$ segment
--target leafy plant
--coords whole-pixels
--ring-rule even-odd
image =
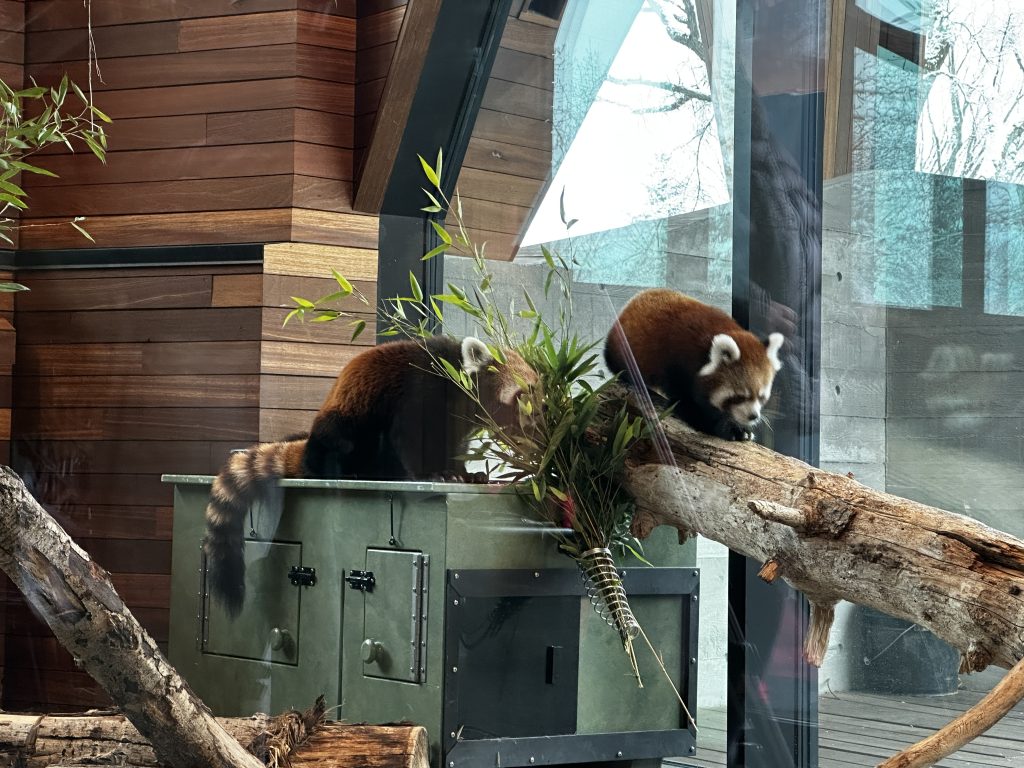
[[[598,412],[605,406],[603,393],[612,380],[596,381],[598,340],[583,340],[572,328],[572,263],[542,247],[547,270],[542,290],[546,298],[556,289],[559,302],[557,324],[549,325],[526,288],[522,293],[524,309],[501,311],[494,288],[494,276],[485,257],[485,246],[469,239],[458,194],[450,202],[441,188],[442,155],[439,151],[435,165],[419,158],[430,187],[423,189],[429,204],[421,210],[432,215],[445,214],[453,229],[430,219],[441,243],[423,256],[424,261],[452,251],[472,258],[476,280],[470,292],[451,282],[443,294],[427,295],[411,272],[409,295],[395,298],[382,318],[386,326],[382,334],[427,339],[445,321],[446,313],[459,312],[471,319],[498,364],[504,361],[503,349],[515,349],[538,374],[540,389],[520,398],[518,430],[511,434],[486,411],[474,379],[440,357],[433,360],[435,372],[451,381],[476,403],[484,415],[477,444],[465,458],[499,466],[499,479],[510,481],[559,543],[560,549],[575,559],[587,577],[588,591],[598,613],[619,632],[634,675],[641,680],[632,641],[640,633],[692,723],[692,717],[657,653],[633,617],[620,580],[606,549],[616,547],[642,559],[640,544],[629,532],[636,502],[618,481],[630,450],[653,427],[641,416],[632,417],[624,403],[610,419]],[[296,305],[286,319],[336,320],[351,314],[326,306],[352,292],[333,272],[343,291],[311,301],[294,297]],[[517,333],[517,319],[527,330]]]
[[[477,282],[469,292],[450,282],[442,294],[428,295],[411,272],[409,295],[394,298],[384,316],[383,336],[404,336],[423,339],[433,335],[435,326],[443,324],[447,313],[458,312],[468,316],[498,362],[503,362],[502,349],[515,349],[538,374],[544,407],[535,398],[523,397],[519,405],[519,430],[512,435],[488,414],[480,425],[480,439],[465,458],[499,467],[499,479],[511,482],[525,497],[540,520],[549,526],[563,551],[576,558],[594,548],[616,547],[640,557],[641,547],[629,531],[635,504],[618,480],[631,446],[648,431],[643,417],[630,415],[624,404],[611,420],[598,426],[598,411],[607,382],[595,384],[599,342],[584,340],[572,328],[572,264],[543,247],[542,252],[548,269],[542,289],[546,298],[556,290],[560,305],[554,326],[541,315],[528,289],[522,289],[523,309],[504,311],[499,307],[485,251],[486,245],[473,242],[468,234],[458,193],[449,201],[441,187],[442,157],[440,151],[434,165],[419,157],[429,187],[423,189],[428,203],[422,210],[431,215],[446,214],[452,226],[430,219],[441,243],[423,256],[424,261],[452,251],[472,258]],[[352,293],[351,285],[334,271],[342,290],[314,301],[293,297],[296,305],[287,317],[327,322],[350,315],[328,305]],[[462,389],[487,414],[473,380],[443,359],[434,360],[436,372]],[[517,318],[528,330],[516,332]]]
[[[76,84],[65,75],[56,87],[47,88],[37,85],[33,79],[32,86],[17,91],[0,80],[0,210],[0,240],[13,245],[10,232],[19,226],[11,211],[28,209],[27,192],[14,180],[23,172],[55,177],[55,172],[25,160],[48,145],[62,143],[74,152],[76,143],[84,143],[96,157],[105,162],[107,142],[102,123],[111,123],[110,118],[97,108]],[[76,217],[67,222],[89,240],[94,240],[80,223],[85,217]],[[0,291],[28,290],[24,286],[15,283],[0,283]]]

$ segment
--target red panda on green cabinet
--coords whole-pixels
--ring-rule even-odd
[[[378,345],[356,356],[341,372],[314,420],[308,437],[262,444],[232,455],[213,483],[206,513],[207,531],[203,546],[207,562],[209,590],[233,616],[241,610],[245,596],[244,527],[251,503],[267,497],[273,485],[282,478],[371,479],[379,480],[442,479],[467,479],[464,463],[456,457],[465,453],[470,435],[479,428],[485,415],[512,435],[520,429],[519,398],[529,394],[538,381],[537,375],[515,350],[502,350],[503,364],[497,361],[483,342],[471,336],[460,340],[439,336],[422,341],[404,340]],[[434,368],[441,358],[475,379],[479,403]]]
[[[762,420],[762,410],[770,397],[775,376],[781,367],[779,352],[785,340],[781,333],[771,333],[763,340],[741,327],[727,313],[671,289],[649,289],[637,294],[627,303],[607,336],[605,358],[611,372],[621,374],[625,383],[662,392],[674,405],[675,415],[697,430],[726,439],[737,440],[752,439],[754,430]]]

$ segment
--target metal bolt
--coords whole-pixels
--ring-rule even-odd
[[[456,732],[452,731],[450,734],[450,738],[456,738]]]
[[[460,576],[458,572],[456,572],[453,574],[453,578],[457,580],[458,578],[459,580]]]
[[[694,746],[690,746],[688,750],[689,754],[694,754],[695,752],[696,751]]]
[[[623,752],[621,750],[616,752],[616,756],[617,758],[621,758],[623,756]]]
[[[693,576],[699,576],[699,572],[698,570],[694,570],[692,573]]]
[[[452,669],[452,673],[457,673],[458,671],[458,670],[457,666],[453,666]]]
[[[698,597],[695,593],[692,597],[692,601],[697,603]]]
[[[538,578],[540,577],[540,573],[538,572],[534,572],[533,576],[535,577],[533,578]]]
[[[534,764],[535,760],[535,759],[532,755],[529,759],[530,764]]]
[[[690,660],[690,664],[696,664],[697,662],[697,658],[695,657],[691,657]]]
[[[460,600],[456,599],[453,602],[454,607],[459,605],[459,601]],[[694,599],[696,599],[695,597]]]
[[[455,764],[455,762],[454,761],[450,761],[448,765],[449,765],[449,768],[454,768]]]

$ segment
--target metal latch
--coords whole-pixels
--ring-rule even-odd
[[[345,579],[352,589],[359,591],[372,592],[375,584],[375,578],[372,571],[353,570]]]
[[[304,586],[311,587],[315,585],[317,581],[315,568],[299,566],[291,566],[288,573],[288,579],[293,586]]]

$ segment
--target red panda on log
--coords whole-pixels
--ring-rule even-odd
[[[778,355],[785,338],[779,333],[771,333],[765,341],[743,329],[726,313],[671,289],[650,289],[637,294],[624,307],[606,339],[605,358],[611,373],[624,373],[625,383],[660,391],[673,403],[675,415],[697,430],[726,439],[738,440],[751,439],[755,428],[761,420],[761,410],[770,397],[774,377],[782,365]]]
[[[352,478],[386,480],[421,479],[467,479],[464,465],[456,458],[465,452],[469,436],[482,425],[484,414],[512,435],[520,431],[519,399],[537,384],[538,376],[514,350],[503,350],[505,364],[499,364],[482,341],[472,337],[459,340],[438,336],[422,341],[404,340],[378,345],[358,355],[342,370],[315,419],[308,437],[262,444],[232,455],[213,483],[206,513],[207,532],[202,546],[207,560],[209,590],[232,616],[241,610],[245,594],[244,525],[251,503],[267,496],[280,478]],[[476,379],[479,405],[458,386],[434,369],[435,361],[442,359]]]

